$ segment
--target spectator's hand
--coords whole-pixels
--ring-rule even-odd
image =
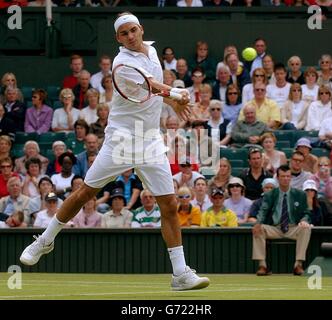
[[[311,226],[308,222],[304,221],[300,221],[298,225],[299,227],[304,228],[310,228]]]
[[[191,174],[186,173],[182,173],[181,184],[181,185],[186,184],[190,181],[191,177]]]
[[[260,236],[258,235],[262,234],[263,230],[261,224],[257,224],[252,228],[252,232],[254,236]]]

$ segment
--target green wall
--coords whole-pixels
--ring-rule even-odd
[[[322,30],[309,30],[307,26],[308,15],[305,8],[251,8],[250,10],[242,8],[197,8],[189,9],[173,8],[160,10],[151,8],[135,8],[131,10],[137,14],[145,28],[145,39],[157,41],[155,45],[160,52],[165,45],[174,47],[177,57],[183,56],[189,58],[194,53],[196,41],[204,39],[209,43],[211,54],[217,59],[221,59],[225,45],[233,43],[241,50],[246,47],[251,45],[254,39],[259,36],[267,39],[269,51],[277,61],[286,61],[291,55],[298,54],[303,58],[304,65],[317,65],[318,59],[322,53],[331,51],[330,40],[332,36],[332,23],[330,19],[324,22]],[[68,56],[76,52],[84,55],[86,62],[86,68],[93,72],[98,70],[98,65],[97,57],[104,53],[114,56],[119,48],[114,36],[113,22],[116,14],[125,8],[55,8],[53,14],[55,22],[54,26],[57,31],[53,31],[53,38],[46,38],[47,31],[44,9],[34,8],[23,8],[23,30],[9,30],[7,26],[8,14],[0,14],[0,74],[10,70],[16,73],[21,84],[36,86],[56,84],[60,84],[64,75],[68,74]],[[60,53],[56,59],[55,53]]]
[[[56,239],[54,251],[48,255],[41,258],[40,262],[34,267],[23,267],[23,271],[41,272],[106,273],[171,273],[171,268],[167,251],[159,229],[64,229]],[[257,265],[251,260],[252,250],[252,239],[251,228],[247,227],[226,229],[215,228],[183,229],[183,241],[185,254],[188,265],[202,273],[255,273]],[[32,242],[32,234],[40,234],[43,230],[29,229],[14,229],[10,230],[0,229],[0,272],[6,272],[10,265],[19,264],[19,257],[25,246]],[[279,244],[272,242],[268,256],[268,262],[274,273],[291,273],[295,257],[295,243]],[[320,244],[324,242],[332,242],[332,228],[324,227],[314,228],[307,254],[307,262],[309,263],[319,254]]]

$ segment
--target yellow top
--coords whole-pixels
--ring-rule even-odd
[[[238,226],[238,222],[236,214],[231,210],[229,209],[224,208],[221,210],[216,214],[211,207],[206,211],[202,214],[201,221],[201,227],[236,227]]]

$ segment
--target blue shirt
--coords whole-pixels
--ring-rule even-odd
[[[131,192],[131,180],[135,180],[135,175],[133,174],[132,173],[127,182],[125,182],[124,177],[122,175],[117,178],[116,181],[122,181],[124,185],[124,196],[126,200],[126,203],[129,203],[132,193]]]

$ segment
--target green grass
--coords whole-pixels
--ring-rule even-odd
[[[52,299],[70,300],[83,299],[147,300],[205,299],[210,300],[221,300],[234,299],[238,300],[249,299],[279,299],[332,299],[332,278],[322,278],[322,290],[309,290],[307,286],[308,277],[297,277],[289,275],[274,275],[266,277],[258,277],[254,275],[230,274],[213,274],[209,275],[211,283],[208,288],[196,291],[174,292],[170,291],[170,275],[162,274],[143,275],[137,274],[78,274],[22,273],[22,289],[9,290],[6,284],[11,274],[0,273],[0,300],[22,299],[33,300],[41,299],[45,300]]]

